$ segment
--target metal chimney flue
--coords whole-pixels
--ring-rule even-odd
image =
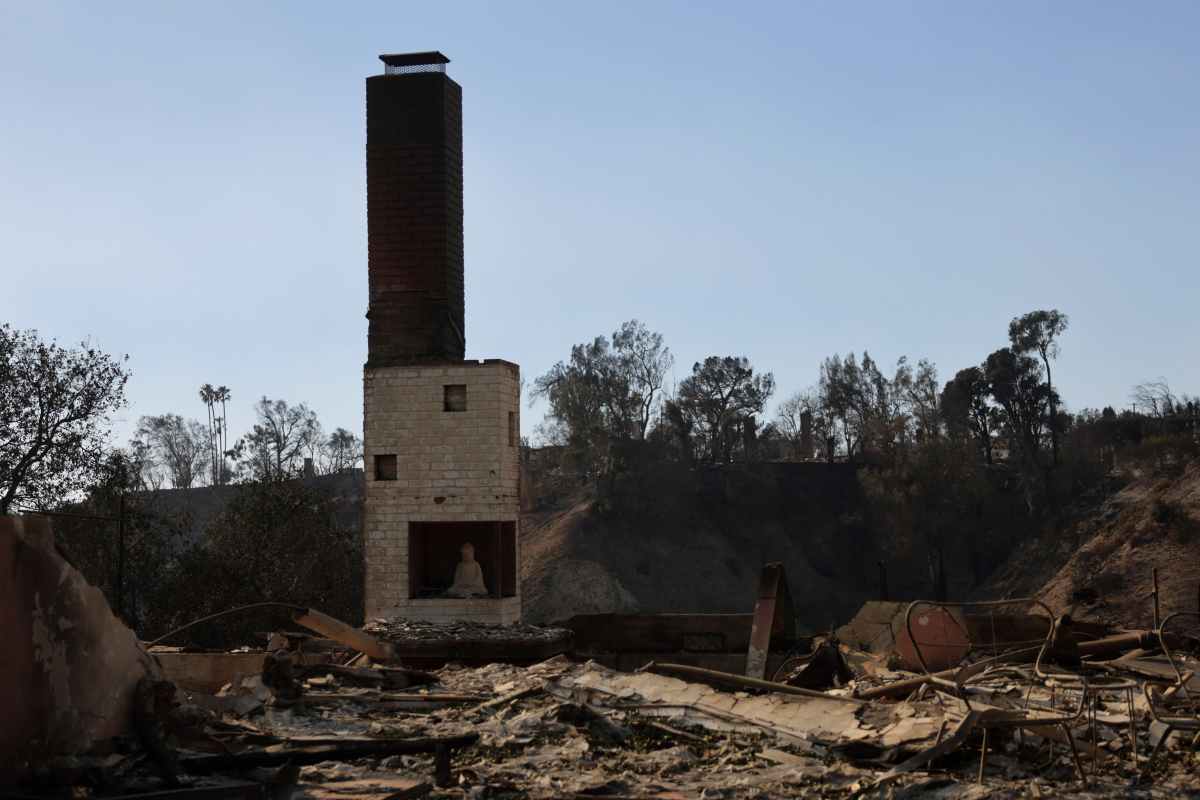
[[[431,72],[446,73],[446,65],[451,60],[438,51],[428,51],[427,52],[400,54],[382,54],[378,56],[385,66],[384,75],[399,75]]]

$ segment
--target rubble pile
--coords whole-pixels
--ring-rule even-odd
[[[571,640],[571,631],[563,628],[545,627],[522,623],[499,625],[468,621],[434,622],[398,618],[392,620],[377,618],[368,621],[363,627],[365,631],[399,645],[420,642],[451,641],[460,642],[503,642],[508,641],[563,642]]]
[[[959,603],[921,601],[899,608],[871,607],[843,631],[853,644],[832,635],[812,638],[806,652],[796,647],[781,572],[764,570],[781,591],[760,591],[741,673],[705,665],[730,664],[730,653],[711,646],[741,616],[714,621],[707,630],[696,617],[627,621],[634,638],[681,633],[682,648],[660,650],[673,658],[623,670],[568,654],[571,630],[376,620],[361,630],[309,608],[294,607],[293,621],[324,638],[285,630],[268,634],[265,649],[254,653],[186,653],[177,648],[144,648],[112,616],[101,595],[79,581],[51,622],[31,611],[32,627],[15,629],[12,652],[31,654],[25,669],[11,674],[8,719],[54,721],[53,738],[19,741],[42,730],[25,722],[0,753],[0,784],[18,796],[193,800],[230,797],[394,800],[421,797],[466,800],[509,798],[617,798],[938,797],[1200,797],[1200,614],[1180,611],[1155,620],[1152,630],[1117,630],[1053,613],[1036,600]],[[44,545],[30,580],[9,587],[15,602],[35,610],[49,576],[75,575]],[[103,731],[73,704],[72,682],[109,696]],[[118,661],[95,658],[94,649],[106,641],[131,657]],[[772,642],[790,647],[777,668],[766,670]],[[452,653],[499,654],[489,663],[465,663]],[[30,548],[39,540],[23,532],[9,542]],[[415,668],[437,656],[438,666]]]
[[[1116,683],[1094,708],[1081,710],[1079,693],[1040,679],[1033,664],[996,662],[963,683],[929,680],[900,699],[885,697],[886,690],[925,677],[888,669],[880,658],[852,652],[849,663],[871,663],[872,669],[838,688],[809,694],[730,690],[645,670],[628,674],[562,656],[528,667],[499,663],[473,669],[452,663],[427,675],[432,681],[399,692],[386,689],[396,668],[311,668],[284,697],[263,684],[261,676],[244,676],[222,694],[247,700],[204,711],[182,690],[146,714],[159,722],[159,753],[129,743],[115,751],[70,759],[70,776],[106,773],[109,781],[92,784],[97,797],[117,779],[125,796],[168,783],[200,790],[256,785],[286,786],[289,798],[526,798],[1025,797],[1186,796],[1200,792],[1200,762],[1192,751],[1191,733],[1178,733],[1147,761],[1165,726],[1153,723],[1145,692],[1126,693]],[[1113,671],[1127,677],[1161,672],[1163,657],[1136,653]],[[1021,727],[1008,724],[1031,711],[1043,723]],[[989,750],[980,782],[980,748],[985,730]],[[62,779],[63,763],[41,772]],[[1186,659],[1187,672],[1200,673],[1200,662]],[[1065,730],[1048,721],[1068,717]]]
[[[429,790],[436,797],[563,797],[1012,796],[1175,796],[1200,791],[1196,757],[1188,751],[1191,734],[1164,744],[1152,765],[1147,760],[1164,728],[1152,723],[1146,696],[1111,682],[1094,707],[1081,711],[1081,695],[1039,679],[1034,665],[995,663],[962,684],[928,681],[902,699],[856,699],[920,677],[887,669],[882,660],[855,653],[849,662],[873,664],[871,672],[821,696],[727,690],[647,671],[624,673],[561,656],[527,668],[498,664],[472,669],[451,664],[436,672],[438,684],[423,691],[437,706],[409,713],[358,702],[350,688],[344,702],[314,710],[266,708],[256,726],[282,736],[394,736],[444,738],[478,733],[478,743],[455,760],[452,784]],[[387,761],[409,780],[437,772],[432,755],[416,755]],[[1127,675],[1161,672],[1162,656],[1137,655],[1115,669]],[[979,749],[985,730],[991,741],[980,784]],[[1034,724],[1023,728],[1009,723],[1029,713]],[[1066,717],[1069,737],[1048,721]],[[369,776],[378,764],[364,763],[361,774]],[[1084,765],[1086,784],[1078,778],[1077,764]]]

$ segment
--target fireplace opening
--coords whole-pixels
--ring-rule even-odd
[[[456,521],[452,522],[409,522],[409,575],[410,599],[425,599],[446,597],[454,584],[464,545],[470,543],[474,550],[474,559],[479,563],[487,598],[497,599],[517,596],[516,522],[490,522]]]

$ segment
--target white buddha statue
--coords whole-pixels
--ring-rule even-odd
[[[481,566],[474,558],[474,546],[468,541],[461,546],[461,560],[456,568],[453,585],[446,592],[446,596],[464,598],[488,595],[488,590],[485,584]]]

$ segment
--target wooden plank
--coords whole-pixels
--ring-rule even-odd
[[[469,710],[469,713],[487,710],[501,706],[504,706],[516,701],[543,691],[542,686],[538,685],[534,685],[510,692],[504,695],[496,697],[481,703]]]
[[[395,656],[392,646],[370,635],[363,631],[313,609],[295,614],[294,620],[299,624],[367,655],[373,659],[381,661],[391,661]]]

